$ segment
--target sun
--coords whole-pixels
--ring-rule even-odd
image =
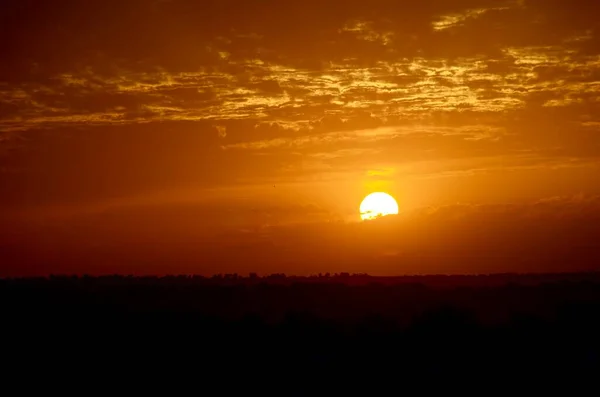
[[[389,194],[382,192],[374,192],[364,198],[360,205],[360,213],[362,220],[369,220],[388,215],[398,214],[398,205],[395,199]]]

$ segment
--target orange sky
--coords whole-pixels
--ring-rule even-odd
[[[0,227],[0,275],[58,272],[284,272],[353,271],[386,274],[589,268],[600,255],[595,227],[600,186],[600,4],[587,0],[429,0],[406,2],[383,0],[278,1],[206,0],[57,1],[8,0],[0,14]],[[379,236],[358,221],[358,204],[367,193],[383,189],[397,198],[402,215],[381,229],[398,238],[384,247]],[[518,206],[518,214],[503,234],[530,238],[522,232],[541,202],[545,207],[535,224],[558,232],[540,239],[564,253],[540,253],[539,246],[496,241],[498,224],[487,220],[499,206]],[[409,239],[414,226],[446,230],[449,224],[431,215],[458,207],[468,220],[475,207],[486,236],[484,260],[455,259],[473,256],[473,223],[456,224],[454,232],[439,240],[422,235],[427,244]],[[561,258],[561,265],[523,259],[506,264],[505,257],[552,257]],[[570,261],[567,252],[585,250],[584,258]],[[402,258],[399,252],[418,252],[420,260]],[[308,236],[322,235],[318,240],[297,237],[310,224]]]

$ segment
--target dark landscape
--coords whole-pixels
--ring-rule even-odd
[[[86,373],[105,370],[139,375],[177,370],[210,376],[224,371],[232,376],[277,374],[313,380],[341,376],[345,379],[383,379],[405,382],[436,377],[492,379],[502,374],[503,383],[539,379],[547,385],[550,379],[589,380],[600,371],[600,273],[517,275],[444,276],[376,277],[342,274],[307,277],[287,277],[283,274],[243,277],[233,274],[209,277],[191,276],[144,277],[122,276],[52,276],[48,278],[3,279],[0,283],[0,301],[7,352],[16,360],[14,365],[45,368],[45,373]],[[60,363],[54,361],[57,355],[62,357]]]

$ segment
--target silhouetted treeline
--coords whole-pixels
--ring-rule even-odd
[[[351,378],[370,374],[407,377],[418,375],[487,376],[494,374],[588,377],[600,370],[600,274],[578,274],[396,277],[390,278],[343,274],[308,277],[222,275],[211,277],[184,276],[150,277],[117,276],[91,277],[54,276],[47,278],[4,279],[0,281],[0,300],[6,341],[16,360],[31,363],[32,354],[47,366],[53,357],[76,356],[73,362],[96,366],[103,360],[110,360],[112,366],[130,365],[135,371],[190,362],[193,368],[208,370],[224,367],[232,373],[236,371],[308,371],[314,376],[342,373]]]

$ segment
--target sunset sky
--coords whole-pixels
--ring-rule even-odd
[[[0,24],[0,276],[53,273],[273,273],[306,274],[331,271],[366,272],[376,274],[580,270],[600,267],[600,3],[592,0],[431,0],[409,1],[375,0],[127,0],[50,1],[2,0]],[[372,191],[386,191],[398,200],[400,215],[365,223],[360,221],[358,205]]]

